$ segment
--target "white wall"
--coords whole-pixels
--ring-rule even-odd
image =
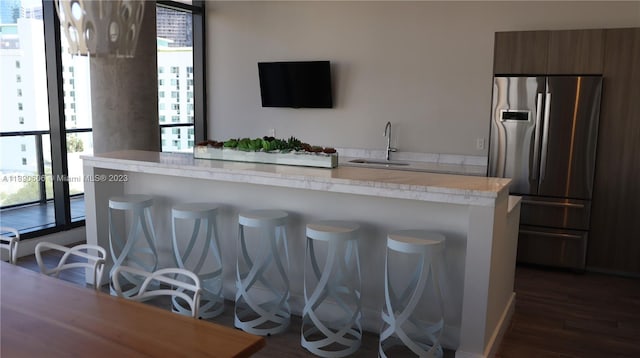
[[[476,150],[476,137],[488,138],[494,35],[496,31],[627,27],[640,26],[640,2],[527,2],[523,1],[509,2],[305,2],[243,2],[207,2],[208,109],[209,139],[225,139],[230,137],[267,135],[270,128],[275,128],[277,137],[295,136],[314,145],[382,149],[386,145],[382,133],[387,120],[393,123],[395,145],[402,151],[475,155],[486,155],[487,150]],[[261,107],[256,62],[277,60],[331,60],[334,81],[334,109],[286,109]]]

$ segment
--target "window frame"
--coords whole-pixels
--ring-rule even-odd
[[[55,8],[55,3],[51,1],[43,1],[43,16],[45,43],[46,70],[48,85],[48,97],[50,124],[51,151],[52,161],[51,165],[53,178],[68,174],[67,149],[64,106],[63,87],[64,82],[63,75],[60,23]],[[56,231],[68,230],[73,227],[84,226],[85,220],[72,222],[69,191],[69,184],[65,181],[53,180],[53,196],[56,227],[51,230]],[[68,71],[73,72],[73,67],[69,67]]]

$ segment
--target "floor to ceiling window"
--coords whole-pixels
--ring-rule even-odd
[[[53,198],[51,136],[48,105],[47,75],[42,4],[33,1],[3,0],[0,6],[0,75],[3,79],[0,89],[0,180],[0,205],[3,209],[1,220],[3,226],[12,226],[24,230],[55,226],[54,210],[47,210],[47,205]],[[19,215],[12,219],[10,209],[31,206],[38,214]]]
[[[17,228],[25,238],[44,233],[61,230],[82,224],[84,219],[83,180],[80,154],[92,154],[91,119],[91,109],[88,58],[68,55],[66,42],[61,40],[53,2],[32,0],[3,0],[0,4],[0,76],[4,79],[0,90],[0,199],[0,225]]]
[[[204,138],[203,86],[203,63],[202,59],[203,25],[203,2],[191,2],[159,1],[156,7],[158,75],[158,91],[159,119],[162,151],[183,152],[192,152],[196,142]]]

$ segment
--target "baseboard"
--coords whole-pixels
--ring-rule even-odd
[[[25,256],[34,255],[35,247],[39,242],[45,241],[61,245],[66,245],[83,242],[86,242],[86,231],[84,226],[64,231],[58,232],[46,235],[40,237],[22,240],[18,242],[17,257],[19,258]]]
[[[626,272],[595,267],[586,266],[586,272],[593,273],[602,274],[621,277],[628,278],[636,279],[640,278],[640,272]]]
[[[484,358],[485,357],[491,358],[495,356],[498,350],[506,332],[509,326],[515,309],[515,298],[516,294],[513,292],[508,302],[489,341],[485,350]]]

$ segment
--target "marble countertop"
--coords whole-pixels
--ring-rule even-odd
[[[429,162],[402,160],[395,160],[393,161],[405,163],[408,165],[394,165],[390,166],[373,164],[363,164],[350,162],[354,160],[362,158],[350,157],[339,157],[339,166],[366,167],[384,169],[390,169],[404,171],[412,171],[447,174],[454,174],[472,176],[485,176],[487,171],[486,166],[465,164],[447,163]]]
[[[473,156],[450,154],[426,153],[422,153],[401,151],[393,152],[391,156],[392,161],[405,163],[408,165],[395,165],[391,166],[354,163],[350,161],[358,159],[385,161],[386,151],[377,149],[349,148],[336,148],[339,153],[339,164],[343,166],[371,167],[383,169],[390,169],[406,171],[418,171],[435,173],[452,174],[479,176],[486,176],[487,172],[487,160],[486,156]]]
[[[195,159],[191,153],[164,153],[145,151],[120,151],[90,156],[82,156],[85,166],[108,169],[211,180],[215,180],[313,190],[319,190],[352,194],[482,206],[494,206],[496,198],[500,195],[508,195],[509,179],[433,173],[420,171],[396,170],[342,165],[332,169],[253,163],[234,162],[202,159]]]

